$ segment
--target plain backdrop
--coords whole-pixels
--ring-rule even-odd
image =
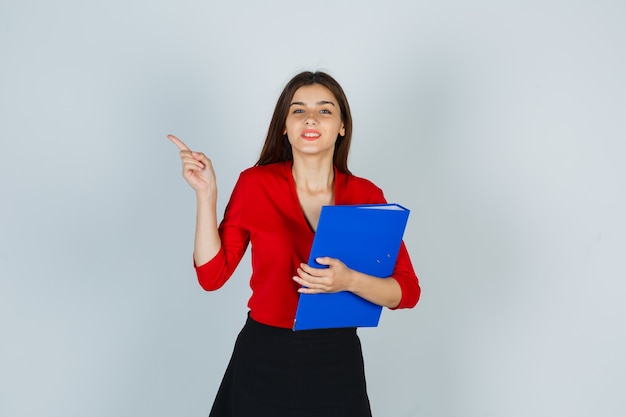
[[[239,173],[256,162],[277,97],[285,83],[301,70],[326,70],[343,85],[351,104],[355,123],[350,169],[382,187],[388,199],[412,209],[405,238],[424,291],[415,310],[384,311],[379,328],[361,330],[372,409],[376,417],[485,417],[626,416],[626,194],[626,3],[621,0],[437,1],[200,1],[184,0],[0,1],[0,415],[4,417],[207,416],[245,315],[250,269],[248,254],[230,281],[218,292],[206,293],[198,286],[192,265],[195,202],[193,193],[182,178],[177,149],[165,138],[170,132],[211,157],[217,171],[221,214]]]

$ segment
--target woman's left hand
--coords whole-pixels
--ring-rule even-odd
[[[302,262],[297,270],[298,275],[293,277],[294,281],[303,286],[298,291],[305,294],[328,293],[333,293],[343,291],[350,291],[357,277],[355,271],[349,268],[343,263],[340,260],[328,257],[316,258],[316,262],[322,265],[328,265],[328,268],[314,268]]]

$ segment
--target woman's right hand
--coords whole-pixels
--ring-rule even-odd
[[[215,173],[211,161],[202,153],[191,151],[192,150],[174,135],[167,135],[168,139],[178,147],[183,168],[183,176],[189,184],[198,194],[207,193],[216,194],[217,189]]]

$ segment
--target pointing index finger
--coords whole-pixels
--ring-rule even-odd
[[[176,145],[180,151],[190,151],[190,148],[179,139],[175,136],[170,134],[171,135],[167,135],[168,139]]]

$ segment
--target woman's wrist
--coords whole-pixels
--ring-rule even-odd
[[[196,197],[198,201],[204,201],[215,202],[217,198],[217,190],[205,190],[201,191],[196,191]]]

